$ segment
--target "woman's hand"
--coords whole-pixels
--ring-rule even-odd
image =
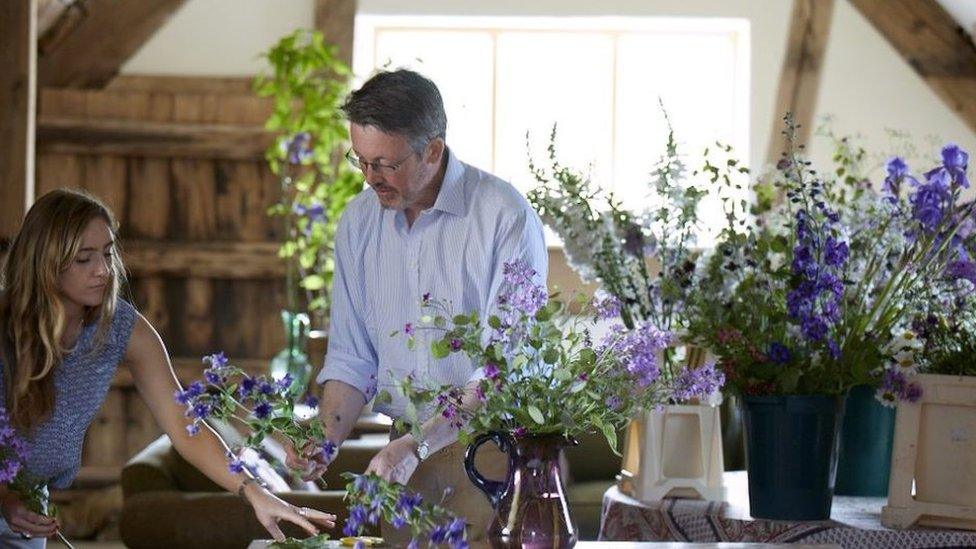
[[[335,526],[336,516],[306,507],[298,507],[281,500],[266,489],[254,483],[248,483],[244,489],[244,495],[253,508],[259,521],[268,531],[276,541],[282,541],[286,538],[277,523],[283,519],[293,523],[304,529],[312,536],[317,535],[319,532],[313,521],[330,529]]]
[[[60,527],[56,519],[35,513],[29,510],[14,493],[8,491],[0,497],[0,511],[11,530],[26,537],[34,537],[45,538],[55,535]]]
[[[321,453],[317,453],[313,456],[311,455],[315,449],[315,444],[309,441],[302,449],[300,455],[290,443],[285,443],[286,456],[285,465],[291,469],[302,472],[301,477],[303,481],[312,481],[317,480],[322,477],[328,468],[328,464],[321,460]]]
[[[406,484],[420,464],[416,451],[416,444],[411,434],[392,441],[371,460],[365,472],[374,473],[385,480],[395,483]]]

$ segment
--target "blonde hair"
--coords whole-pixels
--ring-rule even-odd
[[[81,246],[82,233],[93,219],[103,219],[115,236],[118,225],[110,210],[96,198],[78,191],[62,189],[47,193],[36,201],[28,212],[17,235],[12,242],[0,275],[0,336],[4,358],[5,400],[13,425],[28,432],[51,415],[54,404],[54,369],[62,363],[66,351],[62,348],[61,340],[66,328],[65,308],[62,302],[59,281],[61,274],[71,265]],[[98,327],[95,338],[96,348],[104,342],[116,310],[119,291],[124,281],[124,269],[118,252],[112,254],[108,285],[101,304],[96,307],[86,307],[83,320],[85,326],[97,321]]]

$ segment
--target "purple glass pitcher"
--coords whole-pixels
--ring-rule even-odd
[[[578,540],[576,528],[571,517],[560,470],[560,454],[563,447],[576,445],[576,441],[557,435],[531,435],[517,438],[505,432],[491,432],[478,436],[468,447],[465,454],[465,469],[470,480],[486,495],[496,512],[488,528],[486,538],[492,548],[569,548],[575,546]],[[476,469],[475,456],[479,447],[487,441],[493,441],[500,450],[508,455],[509,466],[506,481],[486,480]]]

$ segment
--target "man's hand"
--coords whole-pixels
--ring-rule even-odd
[[[416,454],[416,443],[411,435],[406,435],[391,442],[371,460],[365,473],[373,473],[390,482],[406,484],[418,466],[420,461]]]
[[[0,510],[9,527],[13,532],[18,533],[28,538],[32,537],[45,538],[52,536],[59,530],[60,526],[54,518],[41,515],[28,510],[27,508],[13,492],[6,492],[0,501]]]
[[[294,470],[302,471],[302,480],[307,481],[313,481],[319,479],[328,470],[328,463],[324,462],[322,454],[318,452],[315,443],[309,442],[302,449],[300,455],[291,444],[285,444],[286,456],[286,466]]]

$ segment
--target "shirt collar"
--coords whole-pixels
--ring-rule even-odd
[[[464,166],[450,149],[445,149],[448,156],[447,165],[439,192],[432,209],[441,211],[462,217],[466,213],[467,207],[464,190],[463,180]]]

